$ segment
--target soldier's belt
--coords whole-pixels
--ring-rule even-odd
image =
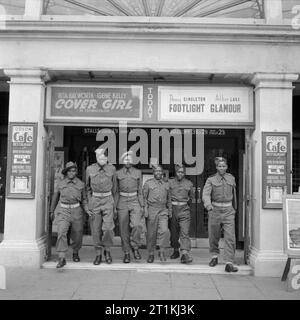
[[[68,209],[72,208],[76,208],[80,206],[80,203],[70,204],[59,203],[61,204],[59,205],[63,208],[70,208]]]
[[[187,203],[188,202],[184,202],[172,201],[172,205],[178,206],[182,205],[186,205]]]
[[[128,193],[122,192],[120,192],[120,195],[123,196],[127,197],[136,196],[137,194],[137,192]]]
[[[212,205],[218,207],[228,207],[232,206],[232,201],[230,202],[212,202]]]
[[[111,195],[112,195],[111,191],[103,193],[101,193],[94,192],[91,194],[95,197],[107,197]]]

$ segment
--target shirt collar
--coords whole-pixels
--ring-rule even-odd
[[[217,172],[216,176],[219,182],[223,181],[222,180],[222,179],[226,180],[226,173],[222,176],[218,173]]]
[[[103,168],[104,171],[107,171],[108,165],[106,164],[102,167],[100,166],[98,162],[97,163],[98,169],[100,172]]]
[[[69,184],[67,183],[72,183],[76,184],[77,180],[77,177],[76,177],[73,179],[66,178],[66,183]]]
[[[123,168],[123,172],[126,173],[127,173],[127,169],[129,173],[131,173],[132,169],[132,167],[128,168],[127,168],[124,166]]]

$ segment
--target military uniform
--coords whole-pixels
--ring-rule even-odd
[[[83,211],[80,204],[82,204],[86,212],[88,210],[86,192],[84,183],[76,177],[73,179],[66,178],[58,182],[52,201],[50,209],[50,212],[54,212],[56,206],[56,216],[55,221],[58,228],[58,234],[56,247],[58,253],[66,253],[68,249],[67,233],[71,225],[71,235],[73,251],[76,254],[82,246],[82,239],[84,219]],[[58,199],[59,201],[57,206]]]
[[[153,255],[156,247],[156,241],[158,246],[163,249],[167,247],[169,243],[169,238],[170,236],[168,226],[168,217],[172,215],[172,209],[168,182],[163,181],[163,179],[159,180],[153,178],[146,181],[143,188],[143,192],[145,203],[148,209],[147,226],[147,248],[150,255]]]
[[[90,218],[90,224],[93,241],[96,250],[100,249],[103,247],[109,248],[113,245],[114,231],[114,198],[116,190],[116,170],[114,166],[110,164],[105,164],[102,168],[97,162],[87,167],[86,172],[86,182],[88,202],[88,208],[93,214]]]
[[[119,224],[123,250],[125,253],[129,253],[130,249],[138,249],[141,241],[142,225],[141,220],[144,204],[142,190],[142,178],[141,171],[133,167],[128,168],[124,167],[116,172],[117,186],[117,205]],[[129,227],[132,229],[130,233]]]
[[[212,206],[213,210],[209,211],[209,219],[208,224],[210,252],[214,255],[219,255],[219,243],[221,230],[221,226],[223,225],[225,242],[224,247],[224,258],[225,262],[233,263],[234,259],[236,242],[235,235],[236,190],[236,185],[234,176],[226,172],[223,176],[218,173],[209,177],[206,182],[203,191],[203,196],[202,196],[205,208]]]
[[[191,218],[190,213],[190,208],[187,202],[194,197],[193,186],[192,182],[184,177],[180,182],[177,178],[169,180],[170,193],[172,204],[172,216],[170,228],[171,232],[171,246],[176,250],[180,248],[183,254],[188,253],[191,249],[191,241],[189,236],[190,222]],[[180,244],[178,243],[180,238]]]

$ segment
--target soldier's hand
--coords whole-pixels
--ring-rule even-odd
[[[91,210],[87,210],[87,213],[89,217],[90,217],[94,216],[94,214]]]
[[[55,216],[54,212],[50,212],[50,217],[51,221],[54,221]]]
[[[149,214],[148,212],[148,208],[145,207],[144,210],[144,217],[147,218],[148,218]]]
[[[213,206],[212,205],[208,205],[210,206],[207,206],[207,211],[209,212],[213,210]]]
[[[116,208],[113,209],[114,215],[114,220],[116,220],[118,216],[118,213]]]
[[[172,217],[172,213],[169,213],[168,216],[170,220]]]

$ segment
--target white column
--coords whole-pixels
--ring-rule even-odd
[[[264,12],[267,25],[268,24],[282,24],[283,22],[282,2],[282,0],[265,0],[263,1],[264,5]]]
[[[250,263],[253,267],[256,276],[273,276],[278,277],[282,275],[286,260],[286,256],[283,251],[283,234],[282,209],[262,209],[262,140],[261,135],[263,131],[280,132],[280,131],[292,133],[292,95],[293,87],[292,82],[298,79],[298,74],[269,74],[259,73],[254,75],[252,82],[255,86],[255,121],[256,125],[255,130],[251,138],[254,152],[252,161],[253,173],[253,187],[252,191],[253,201],[252,223]]]
[[[26,70],[22,69],[14,70],[4,70],[6,75],[10,77],[9,122],[34,122],[38,123],[37,149],[36,160],[36,182],[35,195],[34,199],[6,199],[6,206],[4,232],[4,239],[0,246],[0,265],[40,267],[44,260],[46,244],[45,227],[45,217],[44,213],[45,203],[44,188],[45,141],[46,133],[43,123],[44,117],[45,87],[44,82],[46,72],[38,69]]]
[[[27,19],[40,19],[40,17],[43,13],[44,4],[44,0],[26,0],[25,5],[25,10],[24,17]]]

